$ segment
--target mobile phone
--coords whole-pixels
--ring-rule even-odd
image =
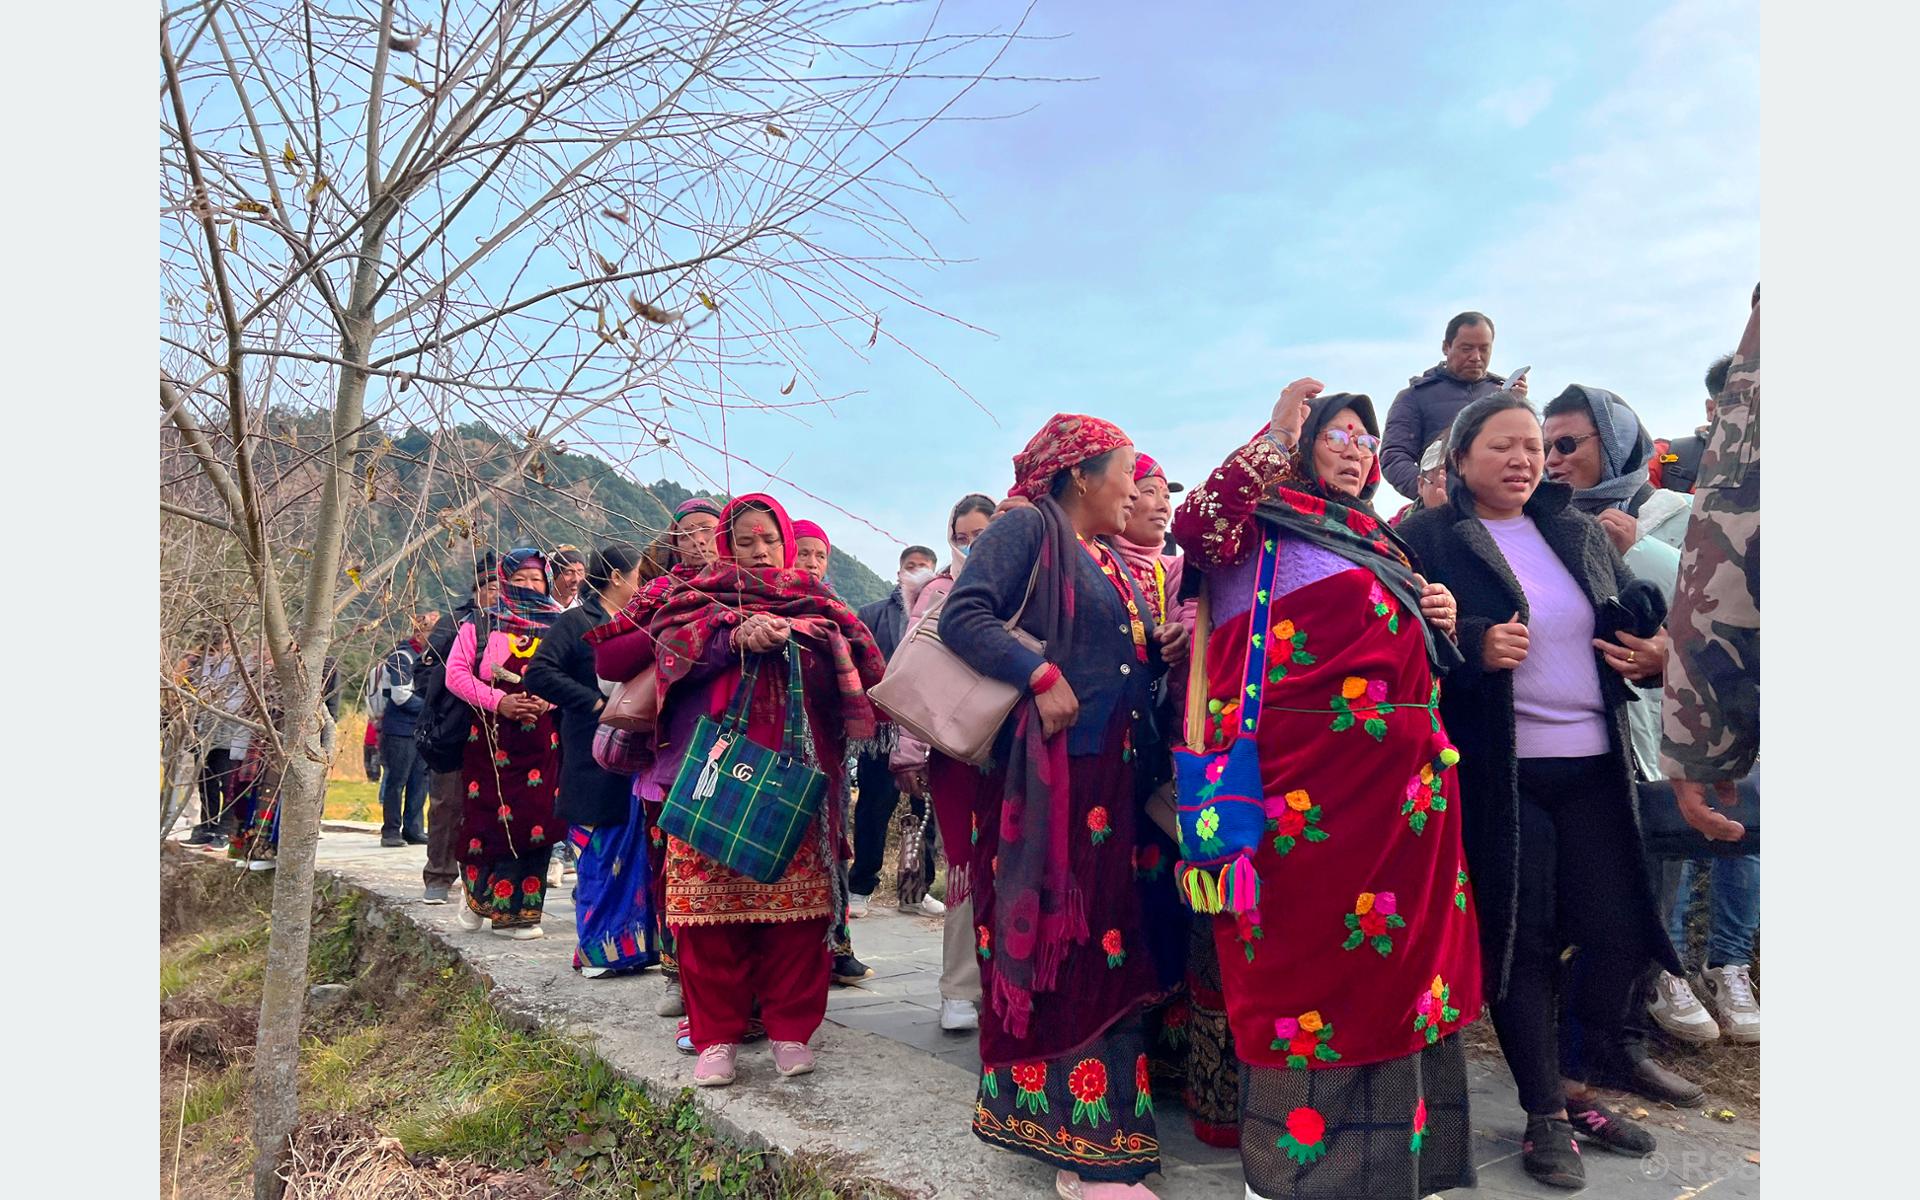
[[[1521,368],[1509,377],[1507,383],[1507,388],[1510,389],[1524,380],[1531,368],[1530,365]]]

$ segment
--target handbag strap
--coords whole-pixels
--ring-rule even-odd
[[[751,654],[743,670],[733,698],[720,723],[722,730],[737,725],[744,731],[748,721],[748,713],[761,661],[766,656],[759,654]]]
[[[788,666],[787,700],[783,722],[783,753],[796,759],[810,759],[811,755],[804,750],[808,732],[804,704],[803,684],[799,647],[790,640],[782,650]]]
[[[1271,532],[1265,532],[1255,570],[1254,602],[1249,615],[1246,668],[1237,700],[1241,706],[1240,734],[1251,735],[1257,733],[1261,692],[1269,656],[1271,593],[1279,541]],[[1190,652],[1189,681],[1184,730],[1188,748],[1197,753],[1205,753],[1206,677],[1205,659],[1211,620],[1211,580],[1202,580],[1194,633],[1194,647]]]
[[[1270,613],[1278,544],[1277,534],[1263,529],[1262,547],[1256,567],[1254,601],[1250,616],[1244,685],[1238,700],[1241,706],[1240,732],[1249,735],[1256,734],[1260,708],[1260,695],[1265,678],[1270,638]]]

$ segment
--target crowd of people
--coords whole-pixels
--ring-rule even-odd
[[[1160,1162],[1155,1095],[1178,1094],[1200,1139],[1240,1149],[1249,1197],[1417,1197],[1475,1183],[1463,1030],[1486,1010],[1518,1087],[1527,1173],[1554,1187],[1583,1185],[1582,1143],[1645,1156],[1656,1138],[1595,1088],[1688,1104],[1702,1089],[1652,1057],[1654,1028],[1683,1041],[1756,1042],[1758,289],[1745,339],[1707,372],[1709,427],[1658,441],[1619,394],[1576,383],[1536,410],[1523,379],[1492,374],[1494,321],[1471,311],[1446,324],[1442,362],[1411,380],[1380,421],[1373,400],[1304,378],[1189,492],[1111,421],[1058,414],[1015,456],[1012,488],[961,496],[948,516],[944,551],[906,546],[891,595],[855,612],[833,590],[829,533],[765,493],[686,501],[654,545],[512,550],[481,561],[453,612],[423,614],[369,682],[382,767],[383,845],[427,844],[426,903],[457,901],[464,930],[539,938],[548,891],[571,875],[582,976],[665,969],[661,1003],[700,1087],[734,1084],[744,1044],[766,1038],[778,1075],[809,1073],[830,987],[864,979],[849,923],[870,913],[900,800],[911,808],[896,863],[901,911],[942,919],[941,1028],[977,1035],[982,1066],[971,1125],[982,1141],[1051,1165],[1061,1197],[1141,1197]],[[935,629],[947,652],[1015,697],[984,761],[969,761],[894,723],[869,695],[918,631]],[[270,859],[271,821],[244,727],[211,728],[198,842]],[[1698,873],[1712,876],[1705,969],[1689,972],[1687,913]],[[239,663],[223,651],[199,663],[202,695],[233,695]],[[1372,506],[1383,477],[1414,501],[1389,519]]]

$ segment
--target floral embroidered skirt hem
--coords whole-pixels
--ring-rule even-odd
[[[462,880],[466,903],[471,911],[490,920],[495,930],[539,926],[543,908],[547,873],[552,851],[551,845],[542,845],[516,857],[483,861],[462,860]]]
[[[1160,1169],[1160,1157],[1143,1032],[1138,1018],[1122,1021],[1079,1053],[983,1070],[977,1096],[972,1130],[981,1140],[1072,1173],[1089,1182],[1135,1183]]]
[[[1411,1055],[1362,1066],[1309,1069],[1241,1066],[1241,1155],[1249,1196],[1264,1200],[1415,1200],[1446,1189],[1475,1187],[1465,1056],[1460,1038],[1453,1034]]]

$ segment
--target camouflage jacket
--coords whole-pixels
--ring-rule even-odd
[[[1667,625],[1673,641],[1663,696],[1661,766],[1667,777],[1704,783],[1745,778],[1759,751],[1760,311],[1756,304],[1739,345],[1699,469],[1693,514],[1686,533],[1678,587]]]

